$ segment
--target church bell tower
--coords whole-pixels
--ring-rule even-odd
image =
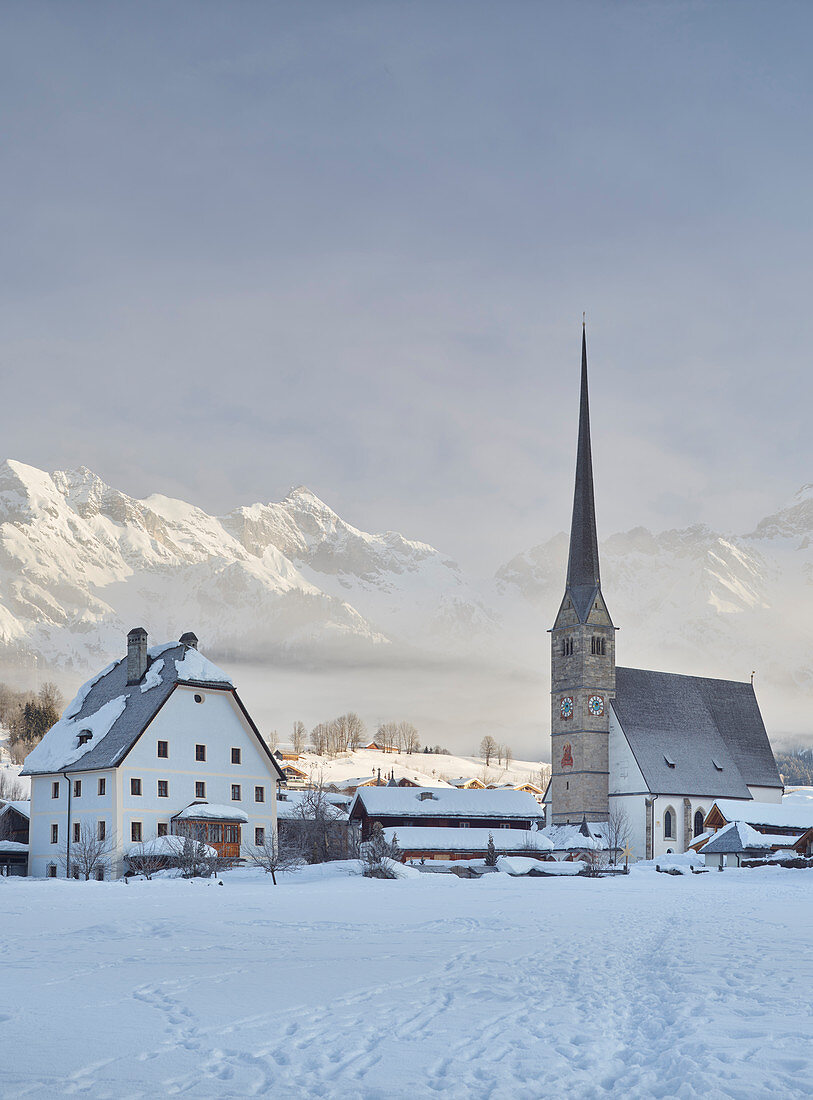
[[[615,692],[615,630],[601,592],[595,512],[589,416],[586,335],[583,325],[580,408],[574,499],[565,594],[551,632],[552,659],[551,670],[551,726],[552,764],[550,824],[581,823],[585,818],[589,821],[606,821],[609,812],[608,793],[609,768],[608,753],[610,702]]]

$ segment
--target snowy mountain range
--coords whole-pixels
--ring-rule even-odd
[[[405,654],[432,661],[442,657],[547,670],[546,633],[562,595],[568,541],[563,533],[509,561],[491,578],[467,577],[455,562],[431,546],[393,532],[370,534],[351,526],[304,486],[293,490],[280,503],[254,503],[217,518],[190,504],[155,494],[140,501],[112,488],[87,468],[50,473],[11,460],[0,465],[0,659],[80,672],[99,667],[120,651],[125,630],[142,623],[157,641],[176,637],[193,628],[216,658],[297,663],[313,658],[334,663],[395,662]],[[620,663],[747,679],[752,669],[778,691],[813,694],[813,486],[809,485],[749,533],[730,537],[700,526],[654,534],[642,528],[609,536],[601,546],[603,587],[619,633]]]

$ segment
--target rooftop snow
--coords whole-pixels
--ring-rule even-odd
[[[233,683],[225,673],[196,651],[175,641],[149,649],[147,672],[138,684],[127,684],[127,657],[108,666],[98,675],[84,684],[61,718],[27,757],[21,775],[54,774],[63,771],[82,771],[113,767],[123,758],[166,700],[178,681],[206,684],[211,687],[231,688]],[[79,734],[85,731],[91,732],[91,739],[79,746]]]
[[[248,817],[243,811],[235,807],[221,804],[195,803],[188,806],[174,816],[173,820],[206,820],[248,823]]]
[[[495,848],[498,852],[517,852],[533,845],[541,854],[552,850],[553,844],[542,832],[522,829],[498,829],[494,830],[477,828],[431,827],[388,827],[383,830],[387,840],[391,842],[395,835],[401,851],[487,851],[489,836],[493,837]]]
[[[368,814],[372,816],[429,817],[489,817],[538,820],[542,815],[542,810],[535,798],[528,792],[502,789],[470,790],[451,788],[404,788],[384,787],[362,787],[357,790],[351,808],[351,812],[358,802],[362,802]]]
[[[740,800],[717,800],[715,805],[727,822],[742,821],[752,826],[765,826],[798,828],[800,833],[813,825],[813,802],[804,801],[779,804]]]

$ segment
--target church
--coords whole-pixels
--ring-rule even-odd
[[[561,826],[581,825],[583,832],[628,845],[632,859],[651,859],[670,852],[684,852],[702,830],[705,817],[714,802],[745,799],[781,803],[783,789],[752,684],[616,666],[616,629],[601,589],[595,510],[589,412],[586,334],[583,327],[580,405],[575,487],[565,591],[551,633],[551,718],[552,776],[545,798],[549,833],[554,837]]]

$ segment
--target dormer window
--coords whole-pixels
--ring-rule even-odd
[[[432,792],[428,791],[422,791],[418,796],[419,801],[429,800],[436,800],[436,796]]]
[[[712,758],[712,762],[716,770],[723,772],[723,765],[718,762],[715,758]]]
[[[81,730],[78,736],[78,745],[81,746],[89,742],[92,738],[92,732],[88,730]]]
[[[668,767],[673,768],[677,767],[675,761],[665,754],[664,753],[664,759]]]

